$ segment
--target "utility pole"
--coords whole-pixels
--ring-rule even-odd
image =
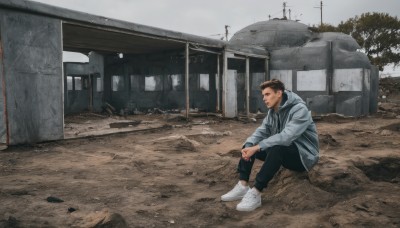
[[[323,16],[322,17],[323,13],[323,3],[321,0],[320,5],[321,19],[321,27],[323,24],[323,18],[322,20]]]
[[[320,18],[321,22],[321,27],[323,24],[323,3],[321,0],[320,5],[320,7],[313,7],[316,8],[320,9],[320,14],[321,20]]]
[[[271,19],[271,15],[268,15],[269,19],[270,21]]]
[[[283,19],[286,19],[286,2],[283,2]]]
[[[291,20],[291,9],[289,9],[289,20]]]
[[[228,41],[228,37],[229,33],[228,29],[230,26],[229,25],[225,25],[225,33],[226,41]]]

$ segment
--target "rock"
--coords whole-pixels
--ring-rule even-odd
[[[8,220],[0,220],[0,227],[3,228],[3,227],[6,228],[16,228],[20,227],[19,221],[14,217],[13,216],[9,216]]]
[[[385,136],[389,136],[393,135],[393,132],[390,130],[383,130],[380,134],[380,135]]]
[[[185,136],[181,135],[174,135],[172,136],[171,136],[160,138],[152,142],[153,143],[157,145],[157,151],[197,151],[197,147],[199,147],[200,143],[194,140],[189,139]]]
[[[340,144],[336,139],[331,136],[333,135],[327,134],[320,134],[319,137],[319,141],[320,145],[326,145],[336,147],[340,146]]]
[[[8,147],[8,146],[4,144],[0,144],[0,151],[6,150]]]
[[[156,114],[165,114],[166,112],[158,108],[154,108],[153,113]]]
[[[54,203],[58,203],[65,202],[61,199],[56,197],[51,196],[46,198],[47,202]]]
[[[105,210],[95,212],[90,214],[83,218],[83,221],[80,221],[79,224],[76,224],[77,227],[83,227],[104,228],[127,228],[128,226],[125,220],[120,214],[116,213],[109,212],[107,209],[103,209]]]
[[[400,115],[399,115],[395,117],[398,119],[400,119]]]

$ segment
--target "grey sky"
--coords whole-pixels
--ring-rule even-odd
[[[269,0],[158,0],[43,0],[36,0],[36,1],[103,16],[182,32],[204,36],[209,36],[215,34],[224,33],[224,25],[231,26],[230,30],[232,34],[244,27],[258,21],[268,20],[268,15],[275,17],[282,17],[283,1]],[[400,16],[400,0],[325,0],[323,10],[323,22],[336,25],[342,21],[365,12],[386,12],[393,16]],[[315,0],[297,1],[293,0],[287,1],[287,16],[289,17],[289,8],[291,11],[291,19],[298,19],[303,23],[309,25],[320,24],[320,13],[319,9],[313,7],[319,7],[320,1]]]
[[[167,29],[192,34],[213,38],[220,38],[224,32],[224,26],[229,25],[230,36],[242,28],[246,26],[259,21],[268,20],[268,16],[275,17],[282,17],[283,1],[271,0],[152,0],[36,0],[36,1],[57,6],[107,17]],[[400,17],[400,0],[323,0],[323,22],[335,25],[347,19],[366,12],[383,12],[388,13],[392,16]],[[313,0],[287,0],[287,18],[291,9],[291,19],[297,19],[301,22],[308,25],[320,24],[320,10],[314,7],[319,7],[321,1]]]

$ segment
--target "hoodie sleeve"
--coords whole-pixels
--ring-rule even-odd
[[[268,118],[269,114],[268,114],[266,118],[265,117],[262,123],[255,131],[250,137],[248,137],[244,144],[245,145],[247,144],[256,145],[262,140],[269,137],[271,134],[271,132],[268,124],[267,123]]]
[[[270,147],[277,145],[288,146],[304,132],[312,121],[309,113],[307,108],[302,104],[298,104],[292,108],[293,112],[290,114],[289,119],[284,128],[280,133],[271,136],[260,141],[259,145],[262,150],[265,150]]]

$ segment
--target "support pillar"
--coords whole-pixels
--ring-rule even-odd
[[[246,94],[246,115],[249,119],[250,112],[249,108],[250,102],[250,68],[249,70],[250,65],[249,63],[250,61],[248,55],[246,58],[246,73],[245,77]]]
[[[217,55],[217,65],[216,82],[217,97],[216,108],[216,112],[219,112],[220,110],[221,105],[220,102],[220,57],[221,56]]]
[[[269,68],[270,70],[269,62],[269,58],[268,56],[265,60],[265,81],[270,80],[270,75]]]
[[[189,93],[189,43],[186,43],[185,48],[185,89],[186,107],[186,119],[189,119],[190,100]]]
[[[227,74],[228,66],[228,62],[227,53],[225,49],[223,52],[223,66],[222,83],[222,110],[223,116],[225,116],[226,104],[226,83],[225,85]]]

